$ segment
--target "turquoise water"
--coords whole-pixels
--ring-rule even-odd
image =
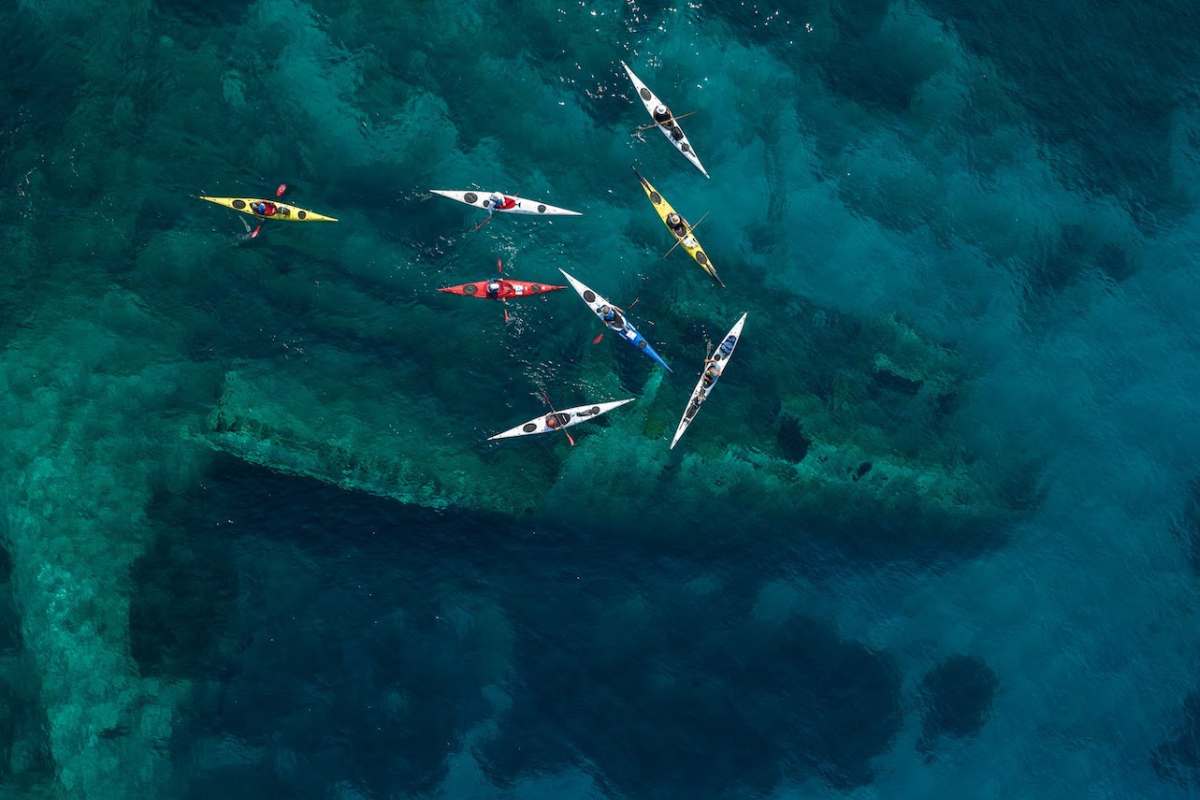
[[[381,4],[262,0],[252,3],[23,3],[1,7],[0,158],[0,431],[0,797],[266,797],[1190,797],[1200,785],[1197,612],[1200,528],[1197,302],[1200,20],[1188,3],[811,2],[772,7],[734,2]],[[493,305],[436,293],[436,287],[489,277],[499,256],[515,278],[551,282],[562,267],[623,307],[676,372],[671,376],[608,335],[568,291],[513,304],[508,325]],[[237,214],[193,199],[196,194],[263,196],[283,181],[294,203],[340,218],[338,225],[275,225],[247,243]],[[639,401],[561,436],[487,444],[486,437],[541,413],[540,390],[562,406],[635,395]],[[745,310],[750,318],[732,364],[679,447],[666,449],[706,351]],[[482,213],[428,194],[428,188],[498,189],[585,212],[574,219],[499,218],[472,232]],[[617,61],[623,59],[673,105],[713,180],[707,182],[654,131],[632,135],[647,119]],[[629,168],[635,165],[691,220],[728,287],[718,290],[670,241]]]

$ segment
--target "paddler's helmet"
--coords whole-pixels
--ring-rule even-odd
[[[672,225],[678,225],[681,221],[680,217],[677,213],[673,212],[668,215],[668,222]]]
[[[666,116],[668,112],[667,107],[661,104],[656,106],[654,110],[654,114],[658,116]]]
[[[493,204],[503,204],[504,200],[503,195],[497,192],[493,192],[490,197]]]

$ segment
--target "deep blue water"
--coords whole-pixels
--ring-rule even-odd
[[[23,3],[0,7],[0,180],[0,686],[0,797],[450,798],[1193,797],[1199,789],[1200,359],[1194,309],[1200,300],[1200,14],[1185,2],[703,2],[390,4],[258,0],[254,2]],[[623,306],[676,371],[669,377],[612,337],[592,345],[597,324],[569,291],[500,309],[433,289],[490,275],[499,256],[513,277],[552,282],[561,266]],[[261,196],[285,180],[293,203],[339,217],[337,226],[274,224],[251,243],[234,213],[192,199],[197,194]],[[577,448],[557,436],[488,444],[485,437],[542,412],[541,389],[562,406],[633,395],[639,402],[576,429]],[[750,315],[733,363],[678,448],[666,449],[706,350],[744,310]],[[428,188],[500,189],[585,212],[579,219],[499,218],[475,232],[480,212],[428,195]],[[690,219],[729,288],[717,288],[668,239],[629,168],[635,165]],[[671,102],[713,179],[695,172],[646,122],[618,60]]]

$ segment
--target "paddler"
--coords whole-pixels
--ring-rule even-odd
[[[670,212],[667,217],[667,225],[676,236],[681,239],[689,235],[689,227],[686,221],[677,212]]]
[[[488,211],[490,216],[495,210],[501,210],[507,207],[507,200],[501,193],[493,192],[487,200],[483,204]]]
[[[252,204],[251,208],[257,215],[269,217],[274,216],[277,212],[277,208],[274,203],[267,201],[260,201]]]
[[[489,298],[498,299],[500,295],[503,286],[501,281],[497,279],[493,279],[486,285],[486,293]]]
[[[706,368],[703,374],[702,381],[705,388],[711,388],[719,378],[722,370],[715,358],[708,360]]]
[[[674,140],[680,141],[685,137],[681,127],[675,121],[673,115],[665,105],[659,103],[652,112],[652,118],[660,125],[669,132]]]
[[[623,331],[624,327],[623,312],[618,307],[606,305],[601,307],[600,314],[602,320],[606,326],[616,331]]]

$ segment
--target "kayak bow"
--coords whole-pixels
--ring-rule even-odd
[[[677,213],[668,201],[635,168],[634,171],[638,178],[646,195],[670,233],[677,240],[679,244],[697,264],[703,270],[720,286],[725,287],[711,261],[694,235],[690,224],[687,225],[688,234],[681,238],[671,229],[667,219],[670,214]]]
[[[669,372],[672,372],[670,367],[628,320],[624,313],[611,304],[604,298],[560,268],[560,270],[585,303],[604,324],[620,336],[624,340],[642,352]],[[620,328],[611,328],[603,317],[603,308],[611,308],[617,311],[620,321]]]
[[[704,386],[704,372],[691,395],[680,422],[671,442],[670,449],[674,447],[694,419],[701,406],[715,387],[729,361],[740,338],[747,314],[743,313],[713,354],[705,363],[705,371],[709,368],[710,363],[715,365],[721,370],[708,387]]]
[[[654,110],[657,105],[661,104],[665,106],[665,102],[655,96],[651,90],[644,84],[625,62],[621,61],[622,65],[637,91],[639,97],[658,129],[663,133],[674,148],[678,151],[703,174],[706,178],[710,177],[700,161],[678,122],[672,116],[673,127],[679,130],[680,138],[676,139],[671,130],[654,120]]]
[[[533,418],[527,422],[503,432],[489,437],[488,441],[501,439],[532,435],[562,430],[592,419],[633,401],[635,397],[622,400],[579,406]],[[551,420],[556,424],[550,425]]]
[[[338,222],[335,218],[273,200],[208,196],[196,196],[200,199],[238,211],[258,219],[269,220],[307,222]],[[276,214],[270,216],[258,214],[252,210],[251,205],[257,203],[267,203],[275,206],[277,210]]]

